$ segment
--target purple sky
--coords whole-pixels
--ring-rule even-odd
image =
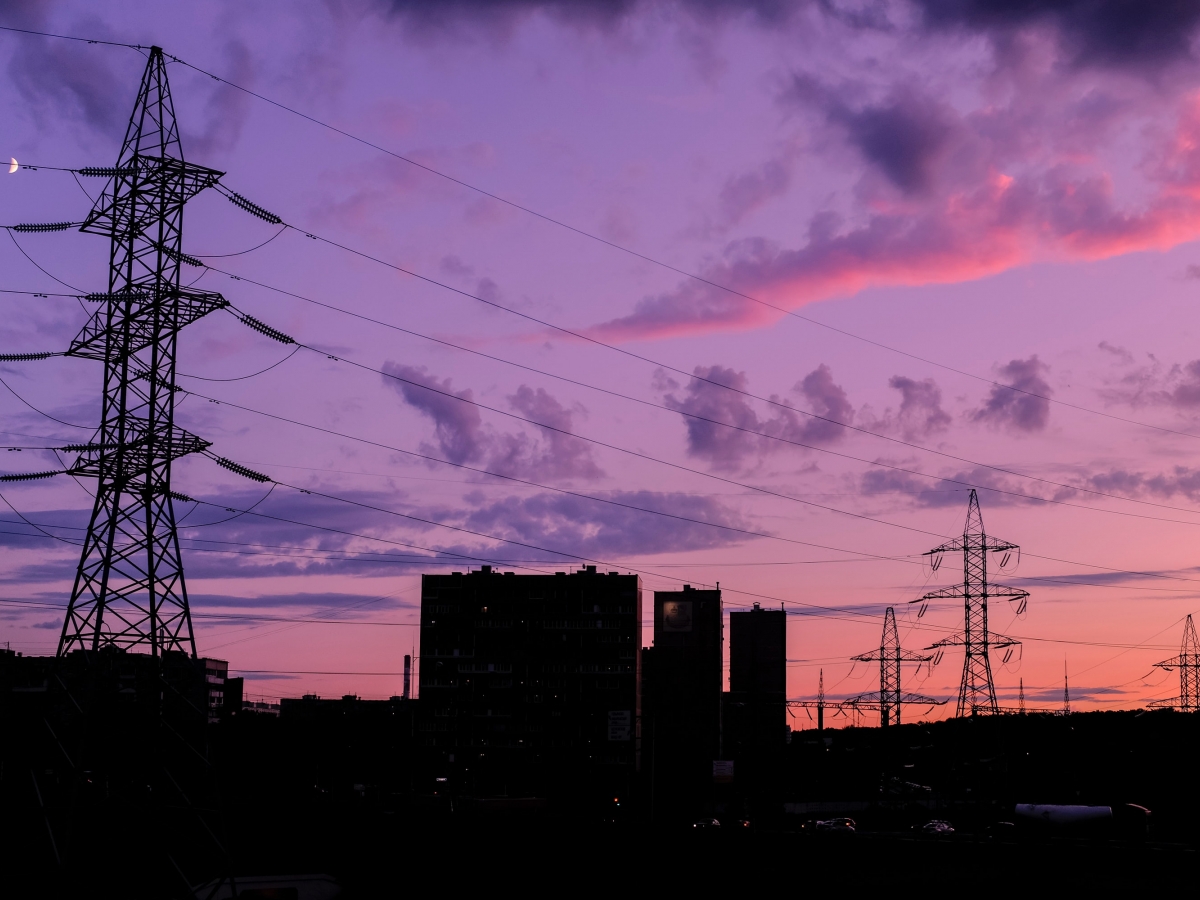
[[[251,379],[290,351],[221,314],[191,325],[180,338],[180,384],[199,394],[181,402],[180,425],[214,442],[214,451],[293,486],[355,501],[357,506],[280,486],[250,516],[179,505],[194,612],[362,621],[326,626],[197,618],[199,648],[243,670],[398,671],[415,643],[420,571],[447,572],[466,563],[413,561],[413,545],[547,571],[569,567],[542,552],[428,524],[438,522],[643,572],[646,589],[721,582],[728,608],[784,603],[790,609],[789,694],[814,695],[820,667],[831,697],[871,690],[874,671],[846,660],[878,642],[884,607],[894,604],[905,647],[918,650],[959,626],[961,609],[934,604],[918,622],[912,599],[955,580],[953,560],[932,573],[918,555],[962,529],[968,484],[979,487],[987,531],[1022,545],[1019,568],[1001,577],[1032,592],[1026,613],[993,607],[992,626],[1026,642],[995,674],[1002,702],[1014,702],[1020,677],[1030,704],[1059,705],[1066,658],[1075,708],[1134,706],[1178,692],[1177,676],[1150,666],[1173,653],[1200,586],[1194,553],[1200,502],[1200,360],[1194,348],[1200,237],[1200,6],[1097,0],[1014,4],[988,0],[893,2],[333,2],[286,5],[107,3],[0,1],[0,24],[165,47],[167,52],[449,175],[664,264],[659,265],[503,204],[175,65],[168,68],[188,159],[228,172],[223,183],[295,225],[447,285],[450,291],[289,231],[255,252],[214,259],[198,284],[312,347]],[[113,164],[145,58],[132,50],[0,33],[0,156],[52,167]],[[103,290],[107,247],[96,236],[63,233],[0,238],[3,289]],[[0,376],[27,403],[68,423],[95,425],[101,372],[86,360],[2,364]],[[0,223],[80,220],[100,182],[26,170],[0,177]],[[76,547],[4,534],[3,598],[62,605],[69,593]],[[76,300],[7,295],[0,353],[62,349],[85,321]],[[211,191],[189,204],[184,249],[207,258],[248,250],[276,232]],[[87,522],[89,485],[62,479],[3,488],[21,514],[72,539]],[[399,677],[252,674],[251,694],[398,694]],[[200,457],[176,465],[175,488],[223,507],[246,508],[266,491]],[[0,639],[27,653],[53,653],[62,616],[49,608],[0,609]],[[78,441],[88,433],[44,418],[0,388],[3,442]],[[962,657],[948,651],[937,668],[907,677],[908,690],[953,698]],[[58,467],[50,453],[7,454],[5,472]],[[226,272],[395,326],[359,319],[221,274]]]

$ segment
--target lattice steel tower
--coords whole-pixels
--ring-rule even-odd
[[[853,657],[855,661],[873,662],[878,661],[880,665],[880,687],[878,693],[872,692],[860,695],[845,701],[847,705],[863,708],[878,708],[881,716],[880,722],[882,727],[900,723],[902,706],[906,704],[939,705],[944,702],[914,694],[903,694],[901,687],[901,668],[903,662],[926,662],[933,658],[901,649],[893,607],[888,607],[885,614],[881,643],[878,649]]]
[[[1174,708],[1181,711],[1190,712],[1200,709],[1200,645],[1190,613],[1186,619],[1180,653],[1176,657],[1154,664],[1167,670],[1178,668],[1180,675],[1180,693],[1178,697],[1149,704],[1154,708]]]
[[[104,389],[101,424],[93,441],[83,449],[72,472],[98,478],[97,492],[58,649],[60,657],[76,649],[94,650],[107,646],[146,650],[155,657],[170,649],[196,654],[171,494],[171,466],[174,459],[206,449],[209,443],[174,426],[176,341],[179,329],[228,304],[220,295],[180,287],[181,247],[184,203],[201,191],[216,184],[223,173],[184,161],[162,49],[153,47],[118,160],[106,186],[80,230],[111,238],[108,291],[88,296],[100,306],[72,343],[67,355],[104,362]]]
[[[977,493],[973,488],[970,492],[966,521],[963,535],[924,554],[938,560],[943,553],[961,553],[963,560],[963,580],[961,584],[928,593],[912,602],[925,602],[944,599],[962,599],[964,606],[964,628],[960,633],[931,645],[930,649],[952,646],[964,646],[965,658],[956,716],[999,713],[991,668],[990,650],[1013,646],[1020,642],[989,632],[988,620],[988,598],[999,598],[1022,603],[1019,612],[1023,610],[1029,592],[988,582],[987,553],[1008,552],[1019,549],[1017,545],[987,536],[984,531]]]

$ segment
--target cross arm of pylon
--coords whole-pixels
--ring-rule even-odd
[[[909,601],[909,605],[931,600],[952,599],[963,599],[964,595],[964,587],[960,584],[956,584],[927,593],[916,599]]]
[[[1021,645],[1021,641],[992,633],[989,637],[986,645],[991,649],[998,649]],[[924,649],[929,650],[953,646],[969,646],[963,634],[959,633],[947,638],[937,641]],[[983,642],[977,639],[971,642],[971,646],[981,646]]]
[[[916,652],[902,649],[897,653],[885,653],[877,649],[850,658],[854,661],[873,662],[897,659],[897,654],[900,661],[905,662],[925,662],[930,660],[934,657]]]
[[[841,702],[843,706],[856,708],[862,710],[877,710],[885,706],[890,707],[898,702],[905,705],[925,705],[929,706],[944,705],[947,701],[912,693],[901,694],[898,700],[890,698],[880,698],[880,693],[876,691],[862,694],[847,699]]]
[[[1182,654],[1152,665],[1169,670],[1186,666],[1200,666],[1200,656],[1189,654]]]

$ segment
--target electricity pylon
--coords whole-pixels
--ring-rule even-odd
[[[1151,703],[1152,708],[1172,708],[1186,712],[1192,712],[1200,709],[1200,645],[1190,613],[1186,619],[1180,653],[1176,657],[1154,664],[1168,671],[1177,667],[1180,674],[1180,692],[1178,697]]]
[[[71,472],[98,478],[94,504],[58,648],[61,657],[76,649],[94,650],[108,646],[145,649],[155,657],[168,650],[196,653],[171,493],[171,466],[174,459],[206,449],[210,444],[174,425],[176,341],[181,328],[228,304],[220,294],[180,287],[180,263],[190,260],[181,250],[184,204],[201,191],[217,184],[223,173],[184,161],[162,49],[153,47],[116,166],[102,172],[110,178],[80,230],[111,237],[108,292],[88,296],[100,304],[66,354],[104,363],[104,389],[101,424],[93,441],[84,447]]]
[[[900,723],[902,706],[906,704],[931,705],[940,705],[946,702],[915,694],[903,694],[901,688],[901,668],[903,662],[924,663],[933,657],[901,649],[893,607],[888,607],[885,614],[881,643],[878,649],[853,657],[853,661],[880,662],[880,686],[878,692],[868,692],[844,701],[845,705],[860,709],[879,709],[881,727]]]
[[[988,632],[988,599],[995,598],[1021,602],[1018,612],[1022,612],[1029,592],[988,582],[987,553],[1017,551],[1018,545],[985,535],[976,491],[972,489],[969,496],[968,510],[963,535],[924,554],[933,558],[935,569],[943,553],[961,553],[963,558],[963,583],[925,594],[912,603],[946,599],[960,599],[964,605],[964,628],[960,633],[932,644],[928,649],[956,646],[964,647],[965,659],[956,712],[957,716],[999,713],[991,667],[990,650],[1018,645],[1018,641]]]

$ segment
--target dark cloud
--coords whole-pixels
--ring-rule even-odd
[[[475,462],[483,457],[485,439],[480,411],[469,402],[461,402],[454,397],[471,402],[474,396],[470,388],[456,393],[449,378],[441,381],[426,371],[425,367],[415,367],[386,362],[382,371],[393,378],[384,378],[385,385],[399,392],[406,402],[434,421],[438,449],[444,457],[454,463]]]
[[[731,470],[739,467],[755,454],[781,448],[782,443],[768,438],[779,438],[805,444],[829,443],[844,436],[845,430],[836,423],[852,423],[854,412],[843,388],[835,383],[830,368],[823,363],[797,384],[794,390],[804,396],[814,417],[788,408],[772,407],[774,414],[761,420],[747,396],[748,380],[745,374],[719,365],[696,368],[682,398],[670,393],[663,398],[666,406],[685,415],[689,455],[706,460],[718,469]],[[788,406],[790,401],[771,398]]]
[[[889,386],[899,391],[902,397],[900,409],[896,417],[896,424],[905,438],[911,440],[926,438],[947,430],[952,418],[941,406],[942,397],[940,388],[933,379],[918,380],[898,375],[889,379]]]
[[[498,501],[487,501],[480,494],[466,499],[478,505],[463,514],[463,526],[566,553],[599,559],[621,556],[639,556],[665,552],[678,552],[726,546],[740,542],[744,537],[729,531],[575,497],[546,493],[527,498],[511,497]],[[687,494],[644,491],[612,491],[599,495],[609,500],[720,525],[746,527],[742,517],[715,498]]]
[[[266,610],[291,608],[309,610],[326,610],[332,613],[339,613],[336,618],[343,618],[347,615],[367,616],[382,609],[406,608],[419,607],[419,600],[410,603],[399,596],[381,597],[371,594],[358,594],[319,592],[312,593],[291,593],[250,596],[193,593],[188,597],[193,612],[225,612],[235,609]]]
[[[128,110],[132,99],[128,86],[130,79],[115,72],[111,65],[113,57],[80,47],[72,42],[31,39],[17,41],[8,69],[10,79],[40,123],[57,120],[72,121],[106,137],[122,132],[128,118]],[[118,148],[114,145],[110,151],[103,151],[102,156],[115,156]]]
[[[1050,386],[1043,376],[1049,369],[1035,355],[1025,360],[1013,360],[1000,369],[1001,379],[1016,391],[998,385],[993,386],[983,406],[971,414],[972,420],[1013,431],[1030,433],[1044,430],[1049,421],[1050,405],[1048,398],[1052,393]]]
[[[1193,60],[1192,50],[1200,20],[1200,5],[1191,0],[1021,0],[914,0],[927,27],[934,30],[963,29],[987,35],[998,41],[1008,40],[1015,32],[1033,27],[1046,27],[1054,30],[1064,51],[1075,65],[1132,67],[1156,69],[1172,63]]]
[[[786,431],[787,437],[805,442],[827,443],[844,436],[845,432],[837,423],[851,424],[854,417],[854,411],[843,388],[834,382],[831,370],[826,364],[822,363],[797,384],[794,389],[802,394],[809,401],[810,411],[825,419],[808,419],[796,430],[795,425]]]
[[[990,469],[978,468],[947,474],[936,480],[917,477],[909,473],[877,467],[864,473],[860,481],[860,488],[864,494],[882,494],[895,493],[911,495],[918,506],[930,508],[966,508],[968,494],[972,487],[978,489],[986,518],[986,508],[1012,505],[1025,502],[1019,495],[1029,493],[1023,485]]]
[[[839,102],[832,103],[827,113],[831,122],[841,126],[846,132],[850,142],[868,162],[879,168],[895,186],[906,192],[923,192],[932,185],[935,167],[950,141],[956,117],[948,108],[925,97],[916,90],[899,90],[883,103],[852,110]]]
[[[434,421],[438,448],[421,445],[425,452],[441,456],[453,463],[472,463],[498,474],[519,477],[538,477],[595,479],[604,475],[592,456],[592,446],[571,434],[574,415],[583,412],[582,407],[569,410],[542,388],[534,389],[524,385],[506,399],[513,409],[531,421],[541,436],[537,441],[524,432],[501,432],[485,427],[470,390],[454,392],[450,379],[440,381],[423,367],[417,368],[388,362],[384,364],[385,384],[399,392],[406,402]]]
[[[729,470],[738,468],[761,445],[761,438],[756,435],[715,424],[719,422],[756,432],[762,430],[758,417],[746,396],[724,389],[720,385],[743,391],[747,389],[748,380],[745,374],[718,365],[707,367],[700,366],[695,369],[696,377],[689,382],[683,399],[669,393],[663,400],[667,406],[688,416],[702,417],[713,421],[690,418],[685,419],[689,455],[704,459],[719,469]]]
[[[489,470],[509,475],[538,473],[543,477],[596,479],[604,474],[593,459],[591,445],[569,434],[572,428],[573,413],[542,388],[535,390],[523,384],[515,394],[507,398],[511,407],[527,418],[552,427],[540,429],[542,446],[538,447],[524,434],[505,434],[497,436],[489,461]]]
[[[428,34],[469,28],[506,36],[523,20],[536,13],[544,13],[562,23],[582,28],[613,30],[640,11],[678,9],[687,13],[696,21],[704,23],[721,23],[733,16],[744,15],[754,22],[765,25],[777,25],[788,20],[799,10],[812,5],[808,0],[381,0],[381,7],[416,31]]]

